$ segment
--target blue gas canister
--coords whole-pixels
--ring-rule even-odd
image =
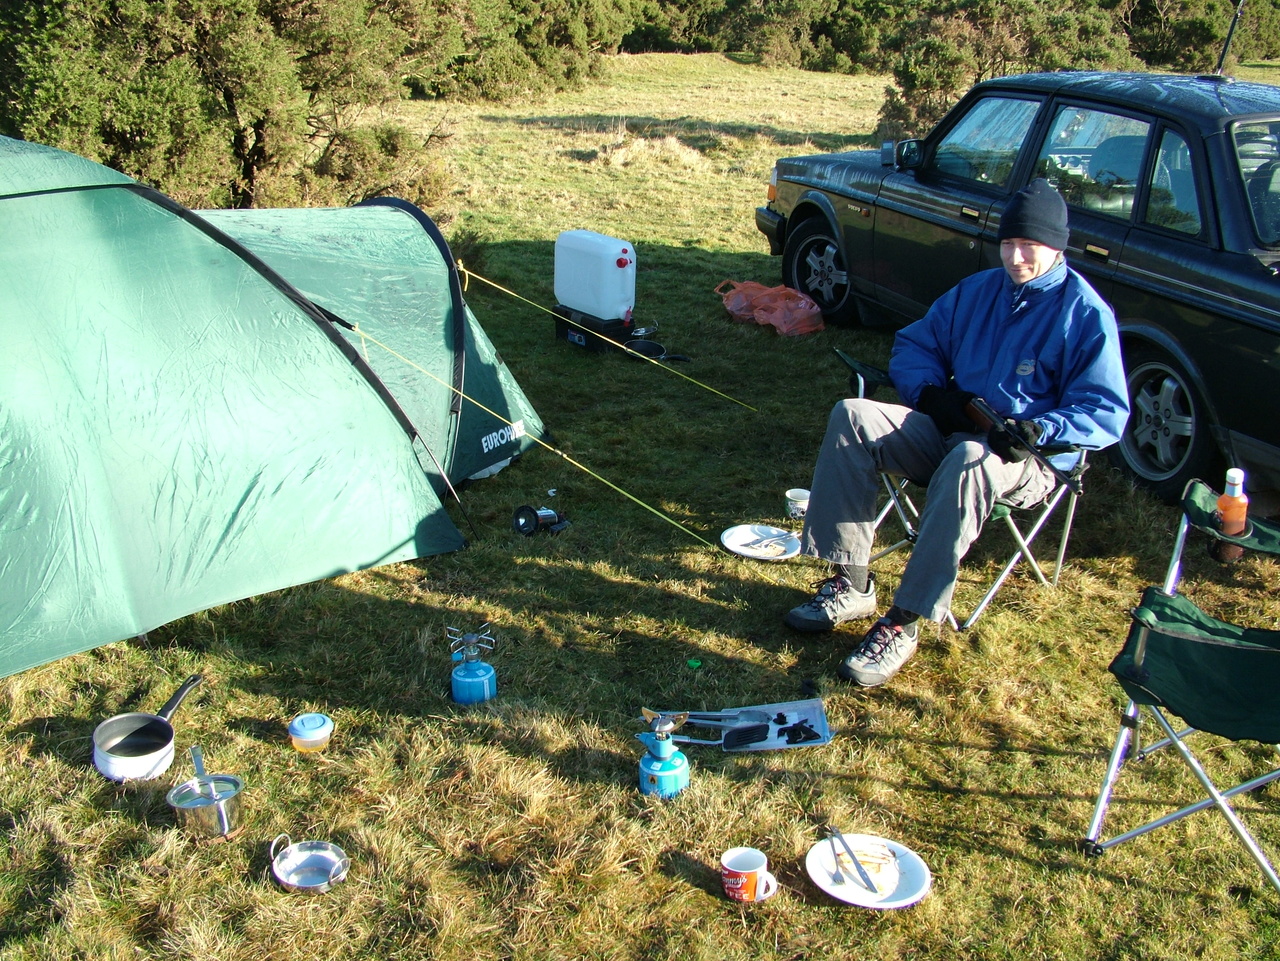
[[[472,704],[484,702],[494,697],[497,692],[497,681],[495,668],[481,659],[483,653],[494,650],[496,642],[488,630],[490,624],[486,623],[478,631],[464,633],[453,627],[446,629],[453,660],[457,663],[451,673],[452,698],[455,702],[461,704]]]
[[[639,787],[642,794],[653,794],[665,799],[679,795],[690,783],[690,768],[687,758],[678,748],[672,737],[673,732],[683,723],[688,715],[674,715],[660,714],[644,709],[643,714],[650,727],[649,731],[635,735],[645,745],[647,752],[641,759],[639,765]]]

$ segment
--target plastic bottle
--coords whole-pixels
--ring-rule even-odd
[[[602,320],[631,319],[635,302],[636,262],[635,248],[624,240],[587,230],[563,231],[557,238],[554,249],[554,290],[558,304]]]
[[[1238,468],[1231,468],[1226,473],[1226,486],[1224,492],[1217,500],[1217,517],[1220,529],[1225,535],[1240,535],[1246,530],[1248,499],[1244,491],[1244,471]],[[1243,556],[1244,550],[1241,546],[1225,542],[1216,542],[1216,555],[1218,560],[1225,562],[1235,562]]]

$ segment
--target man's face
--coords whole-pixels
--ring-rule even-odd
[[[1014,285],[1021,285],[1042,275],[1052,268],[1056,261],[1060,252],[1054,248],[1029,239],[1016,237],[1002,240],[1000,246],[1002,262]]]

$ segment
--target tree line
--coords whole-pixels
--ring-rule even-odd
[[[847,73],[883,73],[893,77],[881,115],[881,136],[896,137],[926,130],[970,85],[984,78],[1027,70],[1140,69],[1200,72],[1214,70],[1237,12],[1242,14],[1231,44],[1231,61],[1280,57],[1280,11],[1273,0],[921,0],[244,0],[11,0],[0,9],[0,133],[68,149],[112,166],[196,207],[346,204],[388,192],[430,207],[446,187],[435,146],[444,131],[414,136],[402,126],[378,119],[382,109],[403,97],[508,100],[589,83],[603,56],[623,52],[738,52],[762,64]]]

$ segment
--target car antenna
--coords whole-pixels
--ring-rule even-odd
[[[1224,66],[1236,27],[1241,17],[1244,4],[1244,0],[1239,0],[1236,6],[1235,12],[1227,33],[1217,66],[1214,72],[1218,77],[1222,75]]]

